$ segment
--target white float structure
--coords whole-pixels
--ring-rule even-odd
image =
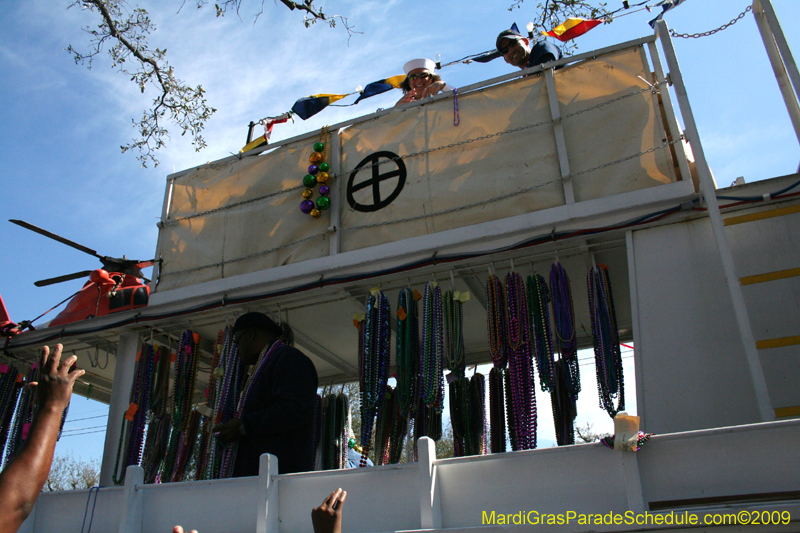
[[[658,22],[655,35],[517,72],[458,90],[458,117],[452,92],[330,127],[333,208],[314,220],[298,211],[299,183],[318,132],[169,176],[156,253],[162,260],[154,275],[149,308],[32,332],[13,338],[10,350],[31,360],[38,346],[56,339],[78,353],[95,398],[111,403],[100,490],[43,493],[23,532],[79,530],[89,508],[93,532],[166,532],[177,523],[206,533],[310,531],[309,511],[337,486],[348,490],[344,531],[501,531],[523,519],[528,531],[544,513],[573,517],[559,531],[667,531],[712,525],[739,532],[744,510],[749,518],[762,512],[790,512],[791,522],[763,530],[796,530],[800,521],[800,174],[717,190],[704,154],[665,22]],[[433,279],[471,293],[478,303],[464,314],[468,365],[489,361],[483,313],[479,311],[488,269],[546,272],[556,256],[573,277],[579,346],[592,345],[583,277],[594,261],[609,265],[622,338],[635,342],[636,397],[643,430],[656,434],[639,453],[611,451],[599,443],[453,459],[436,459],[432,440],[421,439],[419,463],[277,476],[276,458],[264,455],[258,478],[143,485],[142,469],[130,466],[123,487],[109,487],[137,352],[142,337],[174,344],[178,333],[189,326],[208,341],[236,315],[254,309],[281,316],[294,326],[297,344],[316,364],[321,384],[352,382],[359,374],[352,314],[363,311],[364,295],[379,285],[396,302],[396,290]],[[800,140],[800,77],[769,1],[755,0],[752,7]],[[405,183],[391,203],[371,212],[369,207],[398,189],[399,175],[380,175],[398,162],[376,159],[376,152],[390,152],[404,161]],[[579,523],[579,514],[631,514],[635,523],[588,525]],[[86,352],[116,353],[102,369]],[[694,514],[701,526],[684,525],[680,518]],[[202,401],[203,377],[198,377],[197,401]],[[655,523],[671,515],[670,527]]]

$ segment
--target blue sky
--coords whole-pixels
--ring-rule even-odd
[[[9,218],[19,218],[58,233],[107,255],[149,259],[154,253],[167,174],[235,153],[244,145],[247,122],[288,111],[296,99],[315,93],[346,93],[375,80],[401,73],[403,63],[411,58],[441,54],[443,63],[493,48],[495,35],[515,21],[522,27],[532,16],[535,0],[527,0],[520,9],[508,12],[511,0],[441,0],[433,3],[414,0],[331,0],[322,4],[326,12],[347,15],[357,34],[321,25],[303,28],[302,15],[266,1],[264,14],[254,23],[253,14],[260,2],[246,2],[240,16],[214,17],[213,6],[199,10],[188,0],[143,1],[158,29],[150,38],[151,45],[164,48],[180,79],[205,86],[210,104],[218,109],[204,132],[210,148],[196,154],[188,139],[175,135],[158,155],[161,166],[142,170],[133,153],[121,154],[118,147],[134,138],[131,122],[151,101],[100,56],[91,70],[75,65],[65,48],[71,44],[79,49],[89,42],[81,27],[96,24],[97,15],[77,8],[65,9],[71,1],[30,0],[0,3],[0,150],[2,195],[0,291],[14,320],[31,319],[79,289],[83,280],[42,288],[33,287],[33,281],[99,266],[95,259],[6,222]],[[800,152],[751,13],[731,28],[703,39],[676,39],[675,46],[708,159],[719,185],[728,186],[738,175],[752,181],[796,172]],[[750,3],[746,0],[688,0],[664,17],[680,33],[706,32],[735,18]],[[400,95],[391,93],[348,108],[329,108],[310,120],[275,126],[274,139],[286,138],[392,105]],[[622,17],[579,38],[579,53],[650,34],[647,21],[655,15],[642,12]],[[461,86],[512,71],[501,59],[489,64],[456,65],[442,70],[443,78],[453,86]],[[800,51],[800,37],[789,22],[800,19],[800,1],[773,0],[792,49]],[[610,1],[613,10],[622,2]]]

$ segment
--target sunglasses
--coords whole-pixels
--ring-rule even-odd
[[[410,74],[406,77],[411,81],[418,79],[426,79],[430,77],[431,73],[427,72],[424,72],[415,74]]]

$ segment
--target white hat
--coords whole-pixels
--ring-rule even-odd
[[[436,63],[430,59],[424,58],[420,58],[409,61],[405,64],[403,68],[406,75],[413,70],[418,69],[425,69],[433,72],[436,67]]]

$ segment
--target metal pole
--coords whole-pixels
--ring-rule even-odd
[[[771,11],[772,17],[768,16],[767,6],[771,7],[768,0],[754,0],[753,7],[754,16],[781,92],[797,137],[800,143],[800,109],[795,91],[800,87],[800,79],[796,80],[797,74],[797,68],[779,25],[774,17],[774,11]],[[778,42],[779,38],[784,42],[785,50],[780,50]],[[794,82],[794,89],[791,87]]]
[[[694,153],[696,160],[701,192],[707,204],[709,219],[721,258],[723,272],[731,297],[740,335],[753,384],[759,412],[763,421],[774,421],[774,412],[771,407],[767,388],[749,318],[733,260],[718,203],[713,179],[702,146],[674,49],[666,22],[662,20],[656,23],[656,29],[661,41],[665,57],[685,126],[685,133]]]

